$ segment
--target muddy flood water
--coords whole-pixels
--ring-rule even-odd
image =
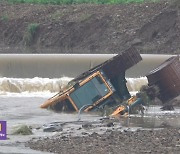
[[[7,140],[0,140],[0,153],[17,153],[28,154],[26,153],[36,154],[47,153],[34,150],[24,146],[26,145],[23,143],[33,138],[37,138],[48,137],[59,134],[68,134],[80,136],[87,133],[91,133],[95,132],[100,134],[105,132],[109,129],[115,129],[119,130],[128,129],[132,129],[132,131],[139,129],[159,129],[168,127],[173,128],[180,128],[180,108],[176,107],[174,111],[161,111],[159,106],[151,106],[147,108],[143,117],[141,114],[131,115],[129,117],[116,119],[113,127],[99,126],[99,124],[105,116],[101,116],[96,113],[88,114],[83,113],[80,117],[80,121],[77,121],[79,117],[77,113],[68,114],[66,113],[56,113],[50,110],[40,109],[40,105],[46,100],[57,92],[62,87],[75,76],[92,67],[113,56],[114,55],[68,55],[41,55],[37,56],[33,55],[1,55],[0,58],[0,114],[0,120],[4,120],[7,121]],[[132,94],[139,90],[140,86],[147,84],[147,80],[143,76],[150,70],[171,56],[165,55],[142,55],[144,61],[139,64],[127,72],[128,89]],[[20,125],[29,125],[32,129],[33,135],[29,135],[25,136],[21,135],[12,135],[13,130]],[[53,122],[63,124],[63,130],[59,132],[43,132],[43,126]],[[83,125],[88,123],[92,123],[98,126],[88,130],[82,128]]]

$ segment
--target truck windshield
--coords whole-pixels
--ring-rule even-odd
[[[109,89],[108,88],[100,76],[97,76],[95,77],[82,86],[80,87],[70,94],[70,96],[76,105],[78,109],[85,105],[89,105],[94,103],[109,93]]]

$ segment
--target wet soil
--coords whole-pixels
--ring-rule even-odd
[[[27,142],[26,142],[25,146],[30,147],[31,149],[49,152],[56,153],[66,154],[67,153],[71,154],[78,153],[78,154],[85,153],[91,154],[94,153],[102,154],[107,153],[120,154],[127,154],[131,153],[135,154],[144,153],[160,154],[159,153],[168,154],[172,153],[174,154],[178,154],[180,150],[180,137],[179,108],[175,108],[175,111],[162,111],[156,106],[152,106],[146,111],[144,116],[136,115],[130,115],[130,117],[110,118],[102,118],[94,117],[95,121],[75,121],[71,123],[69,122],[65,124],[61,122],[62,130],[59,132],[50,133],[54,135],[49,137],[39,137],[34,138]],[[82,120],[85,117],[82,115]]]
[[[134,153],[132,154],[147,153],[151,153],[155,154],[162,153],[168,153],[178,154],[180,150],[180,137],[179,108],[176,108],[175,111],[162,111],[156,106],[152,106],[147,111],[144,116],[136,115],[130,115],[130,117],[110,118],[100,118],[99,120],[91,121],[79,121],[73,122],[63,123],[61,132],[52,132],[53,136],[47,137],[34,138],[24,144],[31,149],[63,154],[70,153],[68,154],[81,153],[89,153],[87,154],[98,153],[102,154],[105,153],[111,153],[116,154],[120,153],[125,154]],[[83,114],[81,119],[84,119]],[[93,117],[96,119],[98,117]]]
[[[144,153],[169,153],[178,154],[180,150],[180,129],[170,129],[164,128],[166,129],[152,130],[130,131],[129,130],[117,131],[113,131],[111,130],[101,135],[96,133],[95,132],[91,134],[87,134],[81,137],[77,136],[57,136],[53,138],[48,138],[28,141],[27,145],[34,149],[56,153],[60,153],[64,154],[67,153],[71,154],[78,153],[78,154],[82,153],[86,153],[90,154],[95,153],[101,154],[108,153],[119,154],[119,153],[123,154],[127,154],[131,153],[135,154]]]
[[[151,53],[176,54],[180,53],[180,10],[178,5],[174,6],[171,1],[162,0],[157,3],[148,2],[141,4],[102,5],[88,4],[66,6],[44,5],[22,4],[9,4],[2,2],[0,4],[0,53],[118,53],[131,46],[135,46],[141,53]],[[35,25],[34,29],[32,25]]]

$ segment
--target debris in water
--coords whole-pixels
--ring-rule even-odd
[[[161,111],[170,111],[174,110],[174,109],[173,105],[169,104],[165,105],[159,109],[163,110]]]
[[[61,125],[62,124],[57,123],[53,122],[55,123],[45,124],[43,126],[43,131],[46,132],[58,132],[63,131],[63,129]]]
[[[32,133],[33,135],[32,130],[29,126],[25,125],[22,125],[15,127],[13,132],[12,135],[32,135]]]

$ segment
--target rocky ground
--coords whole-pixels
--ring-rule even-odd
[[[64,6],[45,5],[23,4],[8,4],[4,2],[0,1],[0,53],[118,53],[131,46],[135,46],[141,53],[151,53],[176,54],[180,53],[180,10],[178,5],[172,5],[172,1],[162,0],[156,3],[148,2],[141,4],[102,5],[87,4]]]
[[[34,140],[29,141],[26,145],[34,149],[56,153],[64,154],[68,153],[69,154],[79,154],[83,153],[90,154],[94,153],[103,154],[132,154],[148,153],[155,154],[179,154],[180,148],[180,129],[170,129],[164,128],[166,129],[152,130],[148,130],[134,131],[136,132],[126,130],[122,131],[108,131],[102,135],[100,135],[94,132],[94,133],[80,137],[66,136],[57,136],[53,138],[49,138]]]

